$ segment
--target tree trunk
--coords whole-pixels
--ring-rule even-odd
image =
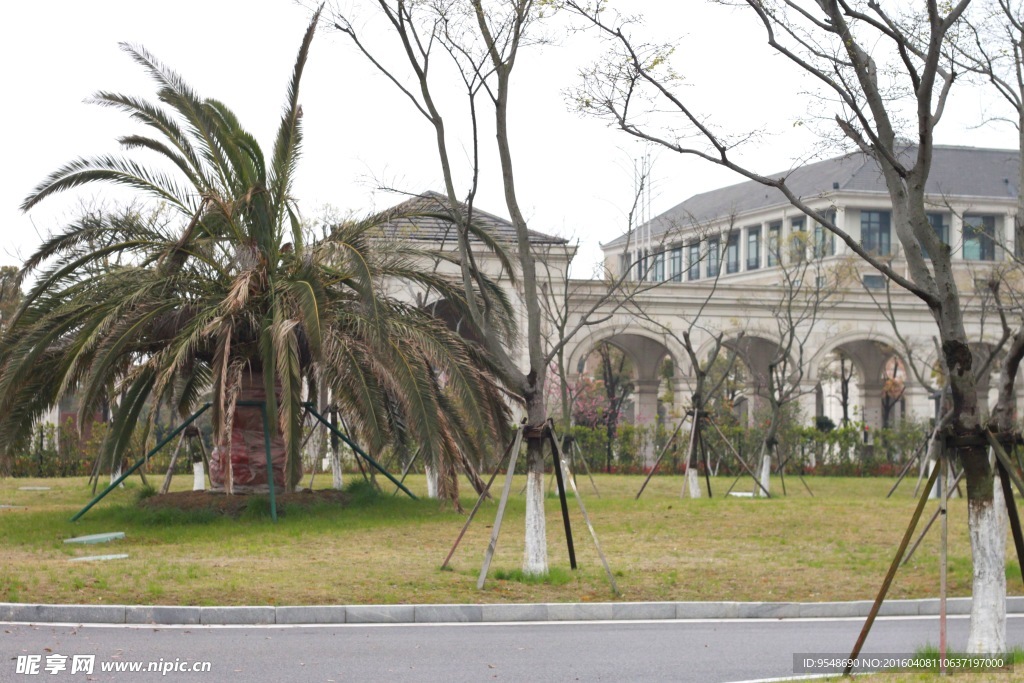
[[[1002,495],[1000,478],[996,473],[993,486],[988,489],[991,495],[988,500],[970,499],[968,503],[968,518],[973,559],[972,606],[967,651],[972,654],[987,653],[1002,653],[1006,651],[1006,608],[1005,604],[1006,588],[1005,560],[1006,546],[1006,510]]]
[[[210,476],[213,490],[225,490],[228,473],[230,470],[232,482],[231,490],[236,493],[248,493],[268,491],[267,460],[262,410],[259,406],[236,405],[228,443],[216,445],[210,456]],[[291,486],[286,486],[286,450],[276,415],[267,415],[270,434],[270,449],[275,489],[280,492],[290,491],[296,482],[291,482]],[[266,397],[262,376],[256,373],[248,373],[243,376],[238,401],[263,401]]]
[[[548,563],[546,533],[544,476],[545,464],[543,439],[529,437],[527,441],[527,478],[526,501],[525,538],[524,554],[522,570],[525,575],[545,575],[548,571]],[[543,426],[546,414],[542,392],[535,392],[526,396],[529,425],[538,428]]]
[[[695,499],[701,498],[701,484],[698,469],[698,426],[695,424],[691,428],[691,432],[688,447],[686,478],[687,490],[690,498]],[[700,412],[695,409],[695,415]],[[696,423],[697,419],[695,416],[694,421]]]
[[[425,470],[427,493],[427,497],[431,499],[438,499],[438,475],[437,468],[427,463],[424,468]]]
[[[759,479],[761,485],[756,492],[759,497],[770,492],[771,456],[770,449],[768,449],[767,444],[762,444],[761,467]]]
[[[201,491],[205,490],[205,470],[203,462],[200,458],[199,460],[193,461],[193,491]]]
[[[702,497],[702,491],[699,473],[696,467],[692,466],[688,466],[686,476],[687,488],[689,497],[693,499],[698,499]]]

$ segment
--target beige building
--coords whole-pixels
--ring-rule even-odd
[[[799,261],[814,260],[815,267],[801,271],[807,279],[803,288],[823,284],[822,274],[843,272],[844,282],[817,319],[805,353],[807,360],[801,404],[806,418],[826,412],[827,366],[842,352],[856,368],[855,400],[861,418],[871,427],[881,426],[883,370],[894,356],[901,366],[911,361],[926,365],[934,362],[935,323],[924,304],[904,292],[892,292],[893,308],[901,335],[909,341],[916,357],[910,360],[874,300],[885,298],[885,279],[851,252],[849,246],[799,211],[777,190],[749,181],[693,196],[626,235],[603,245],[606,266],[616,274],[630,267],[629,278],[659,285],[644,295],[641,305],[658,324],[679,327],[715,288],[701,319],[705,344],[714,332],[724,332],[727,338],[745,334],[739,352],[754,378],[748,392],[754,397],[760,388],[756,379],[775,346],[778,330],[766,313],[781,294],[779,284]],[[991,269],[1008,263],[1008,254],[1021,254],[1024,245],[1014,244],[1014,228],[1020,179],[1020,152],[937,145],[928,186],[928,216],[938,236],[952,248],[968,318],[968,329],[980,353],[996,340],[999,331],[991,310],[985,311],[985,282]],[[787,177],[787,185],[814,210],[833,216],[837,225],[867,250],[890,261],[898,272],[907,273],[892,222],[888,193],[877,165],[868,156],[858,152],[770,175]],[[687,365],[653,325],[622,320],[606,336],[633,358],[640,373],[636,401],[650,410],[655,379],[644,360],[663,352],[675,358],[685,383]],[[908,378],[901,411],[919,418],[931,416],[934,409],[926,388]]]
[[[778,191],[750,181],[693,196],[635,230],[602,246],[609,274],[619,276],[628,267],[627,280],[645,286],[630,305],[613,310],[610,303],[596,309],[597,323],[586,327],[566,345],[569,370],[583,373],[588,355],[604,340],[626,352],[635,374],[630,414],[642,423],[686,408],[693,372],[676,335],[699,313],[699,323],[690,331],[700,357],[705,357],[718,333],[736,349],[748,372],[743,394],[751,414],[765,388],[766,363],[776,352],[779,337],[774,306],[787,289],[779,283],[801,272],[803,289],[841,281],[807,332],[798,400],[805,421],[822,414],[837,418],[835,365],[841,355],[853,370],[851,390],[852,417],[874,429],[907,416],[922,420],[935,414],[934,387],[916,382],[908,369],[912,363],[929,375],[936,362],[934,319],[920,299],[895,289],[887,296],[885,279],[852,252],[847,244],[798,211]],[[970,334],[980,357],[999,340],[998,322],[987,302],[986,283],[991,269],[1011,265],[1008,255],[1024,251],[1013,239],[1020,171],[1019,151],[937,146],[928,186],[929,218],[938,236],[952,247]],[[810,207],[833,216],[854,242],[890,261],[897,272],[906,272],[892,220],[888,194],[876,164],[859,152],[785,171],[788,184]],[[562,301],[567,317],[578,319],[607,293],[607,282],[565,279],[573,249],[565,240],[535,231],[530,238],[543,263],[539,275],[552,302]],[[390,237],[425,241],[456,252],[454,225],[445,218],[446,198],[428,192],[396,206]],[[492,249],[478,241],[473,253],[486,273],[499,280],[518,309],[521,326],[525,324],[521,291],[514,287]],[[476,208],[474,215],[496,241],[513,246],[516,237],[509,221]],[[906,388],[898,400],[883,402],[883,387],[895,364]],[[666,357],[675,364],[672,390],[676,405],[663,405],[666,386],[661,370]],[[409,291],[406,296],[447,315],[444,302],[428,293]],[[878,304],[889,306],[899,328],[898,336]],[[455,264],[442,262],[438,269],[455,274]]]

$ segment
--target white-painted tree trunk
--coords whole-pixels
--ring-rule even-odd
[[[759,497],[764,495],[770,492],[771,458],[769,452],[764,452],[762,456],[760,475],[759,479],[760,479],[761,486],[757,487],[756,494]]]
[[[544,510],[544,471],[535,471],[531,468],[527,473],[525,539],[523,570],[526,575],[542,575],[548,572],[546,529]]]
[[[193,461],[193,491],[205,491],[205,468],[202,460]]]
[[[343,488],[343,474],[340,453],[332,451],[330,457],[330,463],[332,475],[332,489],[339,490]]]
[[[967,653],[1002,653],[1006,651],[1006,582],[1005,567],[1007,514],[999,477],[996,473],[993,501],[968,501],[969,527],[972,551],[973,570],[971,619],[967,648]]]
[[[688,467],[686,473],[687,490],[690,498],[697,499],[702,497],[700,477],[697,468],[693,467]]]
[[[116,468],[112,469],[110,476],[110,483],[112,484],[120,478],[122,474],[122,470],[119,464]],[[124,488],[124,484],[123,481],[120,485],[121,488]]]
[[[430,465],[425,465],[425,469],[427,489],[427,497],[433,499],[438,499],[438,475],[437,468]]]

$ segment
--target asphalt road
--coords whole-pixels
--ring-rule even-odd
[[[145,627],[0,624],[0,681],[162,681],[243,682],[440,681],[695,681],[710,683],[793,676],[795,652],[839,656],[849,653],[864,620],[740,620],[432,625],[343,625],[296,627]],[[938,642],[938,619],[932,617],[879,619],[864,650],[865,654],[912,653],[923,645]],[[156,662],[166,668],[210,662],[209,672],[123,673],[101,671],[102,665]],[[968,622],[963,618],[950,618],[950,647],[964,647]],[[1024,645],[1024,617],[1008,618],[1008,639],[1011,644]],[[70,673],[74,655],[95,655],[92,674]],[[38,655],[39,674],[17,673],[18,665],[29,666],[26,656]],[[65,669],[54,674],[46,672],[47,658],[59,665],[64,657]]]

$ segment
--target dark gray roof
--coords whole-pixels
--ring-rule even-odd
[[[933,150],[933,161],[925,192],[936,195],[1002,198],[1017,198],[1020,157],[1020,151],[936,145]],[[789,203],[782,193],[753,181],[745,182],[696,195],[649,221],[652,236],[695,223],[706,223],[732,215]],[[887,194],[883,177],[876,161],[859,151],[838,157],[805,165],[789,171],[769,174],[772,178],[787,176],[787,184],[799,197],[808,198],[843,191],[850,192]],[[909,161],[916,152],[916,147],[907,147],[902,151]],[[616,245],[623,240],[623,236],[604,246]]]
[[[456,239],[455,223],[451,216],[447,196],[429,191],[397,204],[379,215],[385,219],[382,228],[386,237],[437,242]],[[517,239],[514,225],[509,221],[473,206],[472,217],[474,222],[492,235],[496,241],[514,243]],[[530,230],[529,235],[532,244],[567,244],[566,239]],[[461,210],[465,210],[465,204],[460,203]]]

